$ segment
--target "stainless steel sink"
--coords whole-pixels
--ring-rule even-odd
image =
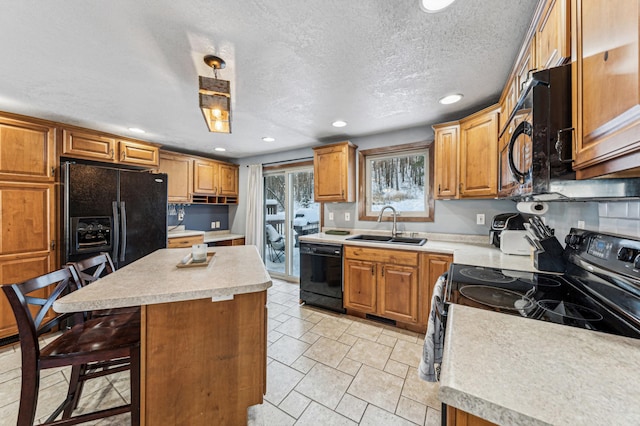
[[[371,235],[361,234],[346,238],[348,240],[385,243],[398,244],[416,245],[420,246],[426,243],[427,239],[425,238],[398,237],[385,236],[377,235]]]

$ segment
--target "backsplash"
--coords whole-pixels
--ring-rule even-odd
[[[179,221],[177,215],[168,215],[168,224],[169,228],[179,225],[184,225],[186,230],[193,230],[208,231],[212,230],[211,226],[211,222],[220,221],[220,227],[214,230],[229,230],[229,206],[223,205],[195,205],[197,204],[187,205],[182,204],[185,214],[183,221]]]
[[[619,202],[602,202],[598,204],[599,222],[599,231],[607,233],[612,233],[631,236],[638,238],[640,235],[640,201]]]

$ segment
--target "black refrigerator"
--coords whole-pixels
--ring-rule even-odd
[[[147,171],[120,169],[106,166],[64,162],[62,166],[62,199],[64,254],[64,261],[78,261],[92,256],[100,252],[109,252],[116,268],[120,268],[160,248],[166,248],[167,238],[167,174],[154,174]]]

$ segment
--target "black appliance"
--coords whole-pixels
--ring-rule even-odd
[[[572,229],[566,240],[567,244],[563,252],[566,268],[563,274],[534,273],[473,266],[453,263],[450,268],[444,294],[444,316],[450,303],[455,303],[493,311],[640,339],[640,239],[576,229]]]
[[[152,174],[147,171],[118,169],[107,166],[102,166],[64,162],[62,170],[63,175],[62,198],[64,249],[64,261],[76,261],[89,257],[98,252],[109,252],[117,268],[124,266],[160,248],[166,248],[167,236],[167,174]]]
[[[490,230],[490,243],[499,248],[500,248],[500,236],[502,231],[509,230],[525,230],[524,224],[528,222],[529,218],[533,215],[522,213],[505,213],[501,214],[495,215],[491,223]]]
[[[343,282],[342,245],[319,244],[300,242],[299,248],[300,256],[300,299],[307,304],[324,308],[334,311],[344,313],[343,300]]]

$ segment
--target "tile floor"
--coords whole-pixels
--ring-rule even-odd
[[[264,404],[249,408],[249,424],[282,426],[291,425],[440,425],[440,403],[437,397],[437,384],[426,383],[418,378],[417,372],[423,336],[377,323],[304,306],[298,306],[298,285],[274,279],[274,285],[268,292],[269,320],[267,382],[267,392]],[[20,354],[18,345],[0,349],[0,425],[14,425],[17,414],[20,388]],[[128,399],[128,372],[96,380],[85,388],[80,410],[93,410],[114,405]],[[69,370],[47,370],[42,380],[37,414],[38,422],[56,407],[66,392]],[[130,424],[127,414],[93,423],[101,426]]]

